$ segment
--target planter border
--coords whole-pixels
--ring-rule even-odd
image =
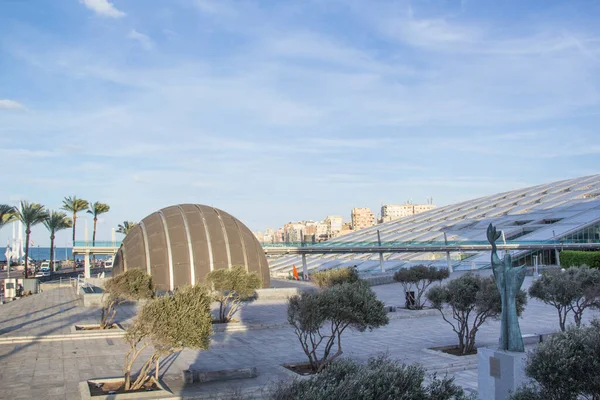
[[[109,329],[102,329],[82,330],[78,330],[77,327],[96,327],[100,325],[97,323],[90,324],[82,323],[77,323],[70,326],[70,334],[81,334],[85,335],[94,334],[96,335],[101,334],[121,333],[126,330],[118,323],[113,323],[113,327]]]
[[[92,396],[89,390],[89,382],[95,382],[99,383],[108,382],[123,381],[124,377],[110,377],[106,378],[94,378],[83,381],[79,383],[79,389],[82,400],[116,400],[123,399],[125,400],[130,399],[143,400],[148,399],[171,398],[174,394],[159,380],[158,382],[152,379],[160,389],[155,391],[128,393],[109,394],[105,395]]]

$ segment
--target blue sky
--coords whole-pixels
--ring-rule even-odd
[[[342,215],[348,220],[351,207],[369,206],[377,213],[382,203],[423,202],[429,195],[440,205],[550,181],[599,173],[600,77],[600,5],[597,1],[405,1],[363,0],[244,1],[210,0],[5,0],[0,2],[0,153],[3,181],[0,202],[11,203],[23,198],[58,209],[64,196],[73,195],[110,204],[113,210],[99,221],[98,238],[110,239],[110,229],[124,220],[138,220],[159,208],[188,201],[212,205],[232,213],[254,230],[276,227],[288,221]],[[43,227],[33,233],[35,243],[48,243]],[[0,240],[7,241],[9,228],[0,231]],[[59,235],[59,246],[67,241],[70,233]]]

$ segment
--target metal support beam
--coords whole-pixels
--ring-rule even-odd
[[[556,248],[555,251],[556,262],[557,266],[561,267],[560,260],[560,253],[558,248]]]
[[[453,273],[453,269],[451,261],[450,252],[448,251],[446,251],[446,255],[447,267],[449,273]],[[444,232],[444,242],[446,246],[448,245],[447,236],[446,232]]]
[[[385,272],[384,265],[384,259],[383,252],[380,252],[379,254],[380,272]],[[381,243],[380,232],[381,231],[377,230],[377,234],[378,246],[381,247]]]
[[[302,264],[303,276],[303,280],[307,280],[308,278],[308,269],[307,265],[306,254],[302,254]]]

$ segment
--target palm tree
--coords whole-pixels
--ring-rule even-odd
[[[132,221],[124,221],[123,224],[119,224],[117,228],[117,233],[120,233],[126,235],[137,225],[137,223]]]
[[[51,211],[43,222],[46,227],[50,233],[50,273],[53,274],[54,272],[54,248],[55,232],[72,227],[72,222],[70,218],[63,212]]]
[[[28,279],[28,258],[30,238],[31,231],[31,227],[37,224],[44,222],[48,215],[43,205],[36,203],[30,203],[26,201],[21,201],[21,205],[20,209],[16,209],[15,212],[16,218],[24,224],[26,229],[25,256],[25,278]]]
[[[15,208],[11,206],[4,204],[0,204],[0,229],[6,224],[10,222],[14,219],[15,219]]]
[[[93,215],[93,219],[94,223],[93,228],[93,246],[95,246],[96,230],[98,215],[108,212],[110,210],[110,206],[106,204],[98,202],[94,202],[94,203],[90,205],[88,211],[87,209],[87,213]]]
[[[89,204],[87,200],[79,199],[75,196],[71,197],[66,197],[63,201],[63,205],[61,209],[72,213],[72,234],[73,246],[75,246],[76,232],[76,226],[77,212],[85,210],[88,208]]]

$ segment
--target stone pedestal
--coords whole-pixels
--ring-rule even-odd
[[[526,353],[504,351],[490,348],[478,348],[478,400],[504,400],[508,399],[511,392],[513,392],[529,380],[525,374],[525,363]]]

